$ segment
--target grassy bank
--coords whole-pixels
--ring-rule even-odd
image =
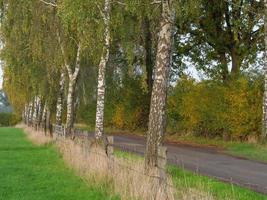
[[[66,167],[62,158],[53,146],[36,146],[29,142],[21,130],[13,128],[0,128],[0,195],[0,199],[7,200],[46,200],[50,199],[55,200],[91,200],[119,199],[117,198],[113,198],[108,195],[105,188],[95,187],[86,182],[77,176],[73,171]]]
[[[266,144],[251,143],[245,142],[228,141],[224,141],[220,139],[210,139],[201,137],[189,136],[181,136],[173,135],[166,138],[170,141],[196,146],[209,147],[217,148],[216,149],[222,152],[227,153],[234,156],[238,156],[254,160],[267,162],[267,148]]]

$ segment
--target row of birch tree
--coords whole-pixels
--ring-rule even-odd
[[[3,46],[2,53],[2,58],[4,62],[4,87],[12,104],[17,112],[22,112],[26,123],[34,122],[36,126],[43,124],[49,131],[52,122],[61,125],[66,124],[67,135],[71,136],[73,130],[81,95],[84,91],[86,83],[96,82],[97,87],[89,94],[96,99],[95,132],[96,140],[102,140],[104,135],[104,122],[106,85],[108,77],[107,71],[114,54],[119,55],[132,64],[136,74],[140,73],[144,75],[148,108],[147,116],[148,120],[146,154],[146,163],[149,168],[157,165],[157,159],[158,147],[163,145],[166,128],[166,107],[167,93],[171,81],[175,80],[189,63],[195,66],[207,76],[228,84],[254,63],[265,63],[264,71],[265,75],[265,91],[267,91],[267,54],[265,50],[265,59],[259,56],[264,50],[267,45],[267,23],[263,26],[264,15],[267,11],[267,0],[261,1],[202,0],[198,2],[189,0],[185,1],[181,0],[120,0],[29,0],[25,1],[9,0],[1,0],[1,34]],[[267,93],[265,92],[263,104],[263,137],[267,135]],[[118,82],[123,71],[118,71]],[[83,78],[83,87],[78,81]],[[122,62],[114,62],[119,66]],[[96,78],[93,71],[97,71]]]

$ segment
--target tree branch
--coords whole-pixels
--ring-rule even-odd
[[[52,7],[57,7],[57,4],[50,2],[48,2],[44,0],[38,0],[41,2],[47,5],[54,6]]]
[[[77,53],[76,57],[75,70],[73,74],[73,79],[75,80],[77,78],[80,68],[81,53],[81,45],[79,42],[78,46]]]

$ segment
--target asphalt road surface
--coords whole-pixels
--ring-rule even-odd
[[[171,144],[165,144],[168,149],[168,163],[174,164],[183,168],[197,173],[203,175],[215,178],[221,181],[227,182],[242,186],[261,193],[267,194],[267,164],[235,157],[225,154],[219,152],[214,149],[203,148],[197,147],[192,147],[187,145]],[[133,152],[140,154],[144,154],[145,146],[145,139],[133,136],[114,136],[114,145],[118,147],[123,150]]]

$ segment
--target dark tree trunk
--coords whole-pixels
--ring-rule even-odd
[[[229,73],[227,60],[225,52],[224,53],[220,53],[219,55],[219,59],[221,64],[221,74],[223,82],[226,82],[229,78]]]
[[[144,41],[146,55],[145,56],[146,74],[147,89],[148,89],[149,98],[151,97],[153,84],[153,64],[154,66],[153,60],[152,43],[152,35],[151,31],[150,22],[148,18],[146,17],[144,20],[143,26],[144,32],[144,37],[145,43]]]
[[[240,57],[237,50],[235,46],[233,46],[231,50],[232,67],[231,72],[232,77],[236,78],[237,77],[238,77],[240,73],[240,69],[241,65]]]
[[[47,108],[46,117],[46,134],[47,136],[47,132],[50,136],[52,136],[52,132],[51,119],[51,112],[49,108]]]

